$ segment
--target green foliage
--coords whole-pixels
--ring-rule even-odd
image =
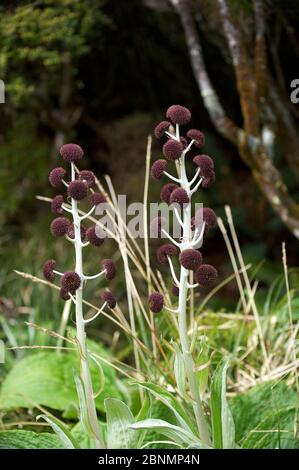
[[[36,433],[31,431],[19,430],[13,430],[11,431],[4,431],[0,432],[0,449],[55,449],[64,448],[60,440],[56,435],[48,433]]]
[[[107,398],[105,401],[106,414],[107,418],[107,449],[131,449],[138,448],[139,434],[137,431],[133,431],[131,427],[135,421],[134,417],[126,404],[117,399],[111,398]]]

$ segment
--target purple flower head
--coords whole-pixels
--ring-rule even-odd
[[[208,287],[212,285],[216,280],[218,276],[218,274],[216,268],[211,265],[207,264],[203,264],[196,270],[195,275],[195,279],[198,284],[203,287]]]
[[[202,147],[203,146],[205,142],[205,138],[203,133],[200,131],[196,129],[190,129],[187,133],[187,135],[190,139],[195,141],[195,145],[198,147]]]
[[[162,121],[155,127],[154,132],[156,138],[161,138],[169,128],[171,125],[172,124],[168,121]]]
[[[168,264],[168,257],[171,257],[177,254],[177,247],[171,244],[165,244],[161,246],[160,246],[157,251],[157,259],[159,263],[164,264]]]
[[[86,183],[82,181],[78,180],[76,180],[70,182],[68,188],[68,195],[73,199],[77,201],[79,201],[83,199],[87,196],[88,188]]]
[[[93,192],[89,197],[89,201],[90,201],[92,205],[96,205],[104,203],[108,202],[107,201],[105,197],[102,193],[98,192]]]
[[[66,171],[65,169],[61,167],[57,167],[52,170],[49,175],[49,180],[50,184],[54,187],[59,187],[65,175]]]
[[[212,159],[209,156],[205,155],[198,155],[193,158],[193,162],[200,168],[200,172],[201,176],[203,176],[209,178],[214,171],[214,163]]]
[[[80,287],[81,283],[81,281],[80,277],[77,273],[73,271],[69,271],[69,272],[64,273],[62,277],[61,278],[61,287],[64,291],[69,293],[74,294],[76,290]]]
[[[75,231],[74,224],[70,224],[70,225],[67,231],[67,234],[69,238],[74,239],[75,237]],[[80,226],[81,241],[84,241],[86,236],[86,229],[81,223]]]
[[[117,303],[115,298],[113,294],[108,290],[104,291],[101,296],[102,300],[108,304],[109,308],[114,309]]]
[[[95,176],[93,172],[88,170],[83,170],[79,172],[78,178],[79,180],[84,182],[89,188],[93,186],[95,182]]]
[[[51,207],[52,211],[53,212],[59,215],[63,214],[63,210],[62,205],[64,201],[64,199],[62,195],[58,195],[54,197],[51,203]]]
[[[201,253],[197,250],[190,248],[191,249],[186,249],[181,252],[180,255],[179,259],[182,266],[186,269],[194,271],[198,269],[202,262],[202,257]]]
[[[159,180],[163,177],[163,173],[167,165],[167,163],[165,160],[161,159],[154,162],[151,168],[151,175],[153,179]]]
[[[172,287],[172,294],[177,297],[179,296],[179,288],[175,283]]]
[[[66,235],[70,224],[70,222],[67,218],[63,217],[58,217],[53,220],[50,227],[51,232],[53,236],[62,236]]]
[[[158,292],[154,292],[149,295],[149,306],[150,310],[154,313],[159,313],[163,309],[164,303],[164,298],[162,294]]]
[[[191,121],[191,113],[189,109],[185,107],[178,105],[172,105],[167,109],[166,116],[169,119],[175,124],[184,125]]]
[[[91,227],[86,230],[86,237],[90,244],[94,246],[100,246],[103,244],[106,237],[106,235],[104,231],[99,227]]]
[[[160,237],[161,235],[161,231],[163,227],[166,223],[166,219],[164,217],[158,216],[151,221],[151,224],[150,231],[153,237]]]
[[[173,183],[168,183],[163,186],[160,193],[160,197],[161,201],[167,203],[168,205],[170,201],[170,197],[173,191],[179,188],[178,185],[177,185]]]
[[[205,177],[201,185],[203,189],[204,188],[208,188],[214,184],[216,179],[215,172],[211,172],[211,174],[207,177]]]
[[[52,282],[55,280],[55,273],[53,272],[55,269],[56,265],[56,261],[52,259],[50,259],[45,262],[43,266],[43,273],[44,277],[47,281]]]
[[[102,262],[102,266],[105,271],[105,277],[107,280],[111,280],[115,277],[116,273],[116,267],[114,261],[110,259],[104,259]]]
[[[187,192],[182,188],[178,188],[173,191],[170,196],[170,203],[173,204],[177,204],[182,208],[184,205],[189,203],[190,201]]]
[[[83,150],[79,145],[70,143],[63,145],[60,149],[60,154],[65,161],[70,162],[76,162],[82,158],[84,154]]]
[[[217,222],[217,218],[215,213],[211,208],[205,207],[202,211],[203,220],[205,223],[207,228],[211,228],[215,226]]]
[[[66,301],[70,299],[70,297],[69,292],[62,288],[60,288],[60,297],[61,299]]]
[[[174,161],[180,158],[184,149],[183,143],[175,140],[173,139],[169,139],[163,146],[163,153],[166,159]]]

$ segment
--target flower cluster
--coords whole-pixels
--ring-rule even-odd
[[[91,245],[98,247],[104,243],[106,236],[105,231],[96,225],[86,228],[81,222],[92,214],[98,204],[102,204],[106,202],[105,196],[102,193],[92,190],[96,180],[92,171],[86,170],[78,171],[75,164],[85,156],[82,148],[76,144],[64,144],[60,150],[60,154],[63,160],[71,164],[71,177],[70,182],[66,180],[67,171],[61,167],[54,168],[49,175],[49,181],[52,186],[56,188],[65,186],[67,191],[67,200],[71,203],[66,205],[64,196],[60,194],[54,197],[51,203],[51,210],[58,216],[52,222],[50,228],[52,235],[56,237],[64,237],[74,244],[76,253],[86,246]],[[102,262],[102,270],[97,274],[93,276],[85,276],[82,271],[82,256],[76,257],[76,270],[63,273],[56,270],[56,261],[51,259],[45,262],[43,268],[43,273],[46,280],[53,283],[58,275],[60,278],[60,297],[64,300],[71,298],[76,302],[75,296],[78,289],[82,289],[87,280],[103,276],[109,281],[115,277],[116,269],[114,262],[110,259],[104,259]],[[90,211],[83,216],[80,216],[78,210],[78,202],[87,199],[92,206]],[[110,291],[105,291],[101,297],[108,306],[113,309],[116,305],[116,301],[113,295]],[[72,222],[67,216],[69,213],[72,217]]]
[[[191,217],[191,198],[199,187],[208,188],[215,182],[215,168],[213,159],[207,155],[201,154],[194,154],[192,159],[195,166],[195,175],[190,181],[186,173],[185,160],[187,155],[203,147],[205,142],[204,134],[200,130],[194,129],[189,129],[185,136],[180,133],[180,126],[188,125],[191,120],[191,111],[185,107],[178,105],[171,105],[166,112],[166,119],[158,124],[153,132],[158,139],[165,139],[162,150],[165,159],[159,159],[153,163],[151,170],[152,178],[159,181],[167,177],[173,182],[163,185],[160,194],[161,201],[173,206],[177,218],[182,228],[182,236],[179,242],[173,239],[163,228],[165,222],[162,217],[157,217],[152,221],[151,228],[152,232],[160,236],[162,232],[167,236],[170,242],[159,247],[157,251],[158,262],[162,264],[169,264],[174,282],[172,289],[173,295],[185,298],[187,289],[198,287],[209,287],[217,280],[217,270],[211,265],[203,263],[203,257],[197,247],[202,244],[203,236],[207,234],[210,229],[216,225],[217,219],[213,210],[207,207],[195,213],[194,217]],[[157,313],[164,308],[164,299],[162,293],[154,292],[149,297],[149,306],[152,312]],[[179,251],[179,261],[181,268],[180,281],[176,276],[172,259]],[[166,171],[170,161],[175,161],[179,176],[173,176]],[[194,272],[194,277],[196,284],[189,284],[189,272]],[[182,210],[182,218],[179,213],[178,208]]]

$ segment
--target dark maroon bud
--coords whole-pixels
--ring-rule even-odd
[[[163,227],[166,223],[166,219],[163,217],[160,216],[156,217],[152,220],[151,225],[150,231],[152,236],[155,237],[160,237],[161,235],[161,231]]]
[[[160,197],[161,201],[166,203],[168,204],[170,200],[171,193],[175,190],[179,188],[178,185],[177,185],[173,183],[168,183],[163,186],[160,193]]]
[[[167,121],[162,121],[155,127],[154,132],[156,138],[161,138],[169,128],[171,125],[171,123]]]
[[[151,169],[151,177],[157,180],[161,180],[161,179],[163,176],[163,172],[164,172],[167,165],[167,163],[165,160],[161,159],[154,162]]]
[[[102,262],[102,266],[105,271],[105,277],[107,280],[111,280],[115,277],[116,273],[116,267],[114,261],[110,259],[104,259]]]
[[[77,273],[73,271],[69,271],[69,272],[64,273],[62,277],[61,278],[61,287],[64,291],[69,293],[74,294],[76,290],[80,287],[81,283],[81,281],[80,277]]]
[[[205,142],[205,138],[203,133],[200,131],[196,129],[190,129],[187,133],[187,135],[190,139],[195,141],[195,145],[198,147],[202,147],[203,146]]]
[[[70,222],[67,218],[63,217],[59,217],[55,219],[54,219],[51,224],[50,229],[53,236],[62,236],[66,235],[70,224]]]
[[[160,246],[157,251],[157,258],[160,264],[168,264],[168,257],[171,257],[177,254],[178,248],[171,244],[165,244],[161,246]]]
[[[62,195],[58,195],[54,197],[51,203],[51,207],[52,211],[53,212],[59,215],[63,214],[63,210],[62,205],[64,201],[63,197]]]
[[[58,187],[61,184],[66,172],[64,168],[60,167],[57,167],[52,170],[49,175],[49,180],[50,184],[54,187]]]
[[[86,230],[86,237],[90,244],[94,246],[100,246],[104,243],[106,236],[105,232],[99,227],[91,227]]]
[[[215,173],[213,172],[211,172],[210,176],[204,178],[204,179],[201,184],[202,188],[208,188],[214,184],[216,179]]]
[[[88,170],[83,170],[79,172],[78,178],[79,180],[84,182],[89,188],[93,186],[95,182],[95,176],[93,172]]]
[[[197,250],[190,248],[191,249],[186,249],[181,252],[180,255],[179,259],[181,264],[185,269],[194,271],[198,269],[202,262],[202,257],[201,253]]]
[[[187,141],[185,137],[184,139],[183,135],[181,138],[180,136],[180,140],[183,145],[184,149],[185,148],[188,146],[188,142]]]
[[[108,304],[109,308],[113,309],[115,308],[117,303],[115,298],[113,294],[108,290],[104,291],[101,296],[102,300]]]
[[[95,206],[99,204],[106,203],[107,201],[105,197],[102,193],[98,192],[94,192],[89,196],[89,200],[93,206],[94,204]]]
[[[211,228],[215,226],[217,222],[217,218],[215,213],[211,208],[205,207],[202,211],[202,216],[203,220],[208,228]]]
[[[65,289],[61,288],[60,291],[60,298],[65,301],[69,300],[70,298],[69,291],[68,293]]]
[[[65,161],[70,162],[75,162],[79,160],[83,157],[84,153],[82,148],[79,145],[70,143],[63,145],[60,149],[60,154]]]
[[[70,182],[68,188],[68,195],[73,199],[77,201],[79,201],[83,199],[87,196],[88,189],[87,184],[82,181],[76,180]]]
[[[203,264],[196,270],[195,275],[195,279],[198,284],[203,287],[208,287],[212,285],[216,280],[218,276],[217,270],[211,265],[207,264]]]
[[[190,201],[187,192],[182,188],[178,188],[173,191],[170,196],[170,204],[178,204],[182,209],[184,205],[189,203]]]
[[[75,237],[75,233],[74,224],[71,224],[68,229],[67,234],[69,238],[74,239]],[[81,241],[84,241],[86,236],[86,229],[82,224],[80,225]]]
[[[163,309],[164,303],[164,298],[162,294],[158,292],[154,292],[149,295],[149,306],[150,310],[154,313],[159,313]]]
[[[193,158],[193,162],[200,168],[200,174],[205,177],[209,178],[214,171],[214,163],[212,159],[209,156],[205,155],[198,155]]]
[[[174,284],[172,287],[172,294],[177,297],[179,296],[179,288],[178,286]]]
[[[166,159],[174,161],[180,158],[184,149],[182,142],[177,141],[173,139],[169,139],[163,146],[163,153]]]
[[[52,259],[50,259],[45,262],[43,266],[43,273],[44,277],[47,281],[52,282],[55,280],[55,273],[53,272],[55,269],[56,265],[56,261]]]
[[[173,105],[168,108],[168,109],[166,113],[166,117],[171,120],[174,124],[184,125],[188,123],[191,119],[191,114],[190,110],[185,107],[178,105]]]

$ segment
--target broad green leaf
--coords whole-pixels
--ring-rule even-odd
[[[130,427],[137,430],[144,429],[151,429],[164,435],[168,438],[177,443],[183,446],[190,446],[199,441],[195,435],[180,427],[159,419],[147,419],[142,421],[137,422]]]
[[[226,397],[226,374],[228,366],[228,360],[226,358],[220,362],[215,371],[212,379],[211,388],[211,407],[212,417],[213,439],[214,447],[222,449],[222,448],[227,449],[235,447],[235,428],[233,419]]]
[[[105,402],[107,421],[107,445],[108,449],[136,449],[139,438],[139,433],[131,429],[131,426],[135,421],[134,417],[127,405],[120,400],[112,398],[107,398]]]
[[[28,408],[32,407],[37,404],[50,407],[50,408],[62,411],[67,410],[74,410],[78,402],[76,388],[74,378],[74,370],[79,372],[79,360],[76,353],[58,354],[54,352],[40,352],[30,355],[19,361],[15,365],[5,378],[2,384],[0,395],[0,409],[5,409],[21,407]],[[104,411],[104,399],[109,396],[118,398],[122,397],[120,393],[116,388],[115,371],[104,363],[102,367],[105,378],[105,384],[102,392],[96,400],[97,410]],[[96,391],[100,388],[102,380],[100,376],[98,366],[92,361],[90,361],[90,366],[94,390]]]
[[[57,419],[53,417],[50,417],[46,415],[40,415],[36,418],[39,419],[43,419],[50,425],[57,436],[60,440],[62,444],[65,449],[74,449],[79,448],[79,447],[75,439],[72,435],[70,431]]]
[[[54,434],[46,433],[36,433],[31,431],[21,430],[13,430],[7,431],[0,432],[0,449],[62,449],[63,447],[61,440]]]

